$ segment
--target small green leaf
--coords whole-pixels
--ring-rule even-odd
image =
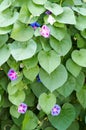
[[[68,79],[61,87],[57,89],[58,92],[65,97],[69,96],[75,88],[76,82],[74,77],[70,75],[69,75]]]
[[[10,32],[11,32],[12,28],[12,26],[9,26],[5,27],[0,27],[0,35],[6,34]]]
[[[72,60],[77,64],[83,67],[86,67],[86,49],[82,49],[78,50],[74,50],[72,53]]]
[[[19,16],[18,12],[14,12],[14,14],[12,14],[11,9],[10,11],[9,9],[4,11],[1,13],[0,11],[0,27],[6,27],[11,25],[15,23],[15,22],[18,18],[18,14]]]
[[[76,20],[73,12],[71,8],[67,7],[63,7],[64,11],[61,15],[57,16],[57,21],[62,23],[69,24],[76,24]]]
[[[43,51],[40,51],[39,55],[38,53],[38,59],[41,66],[44,70],[50,74],[52,72],[59,66],[61,61],[60,56],[54,51],[52,50],[47,52]]]
[[[69,35],[67,33],[64,38],[60,41],[59,41],[53,37],[50,37],[50,44],[53,49],[61,56],[62,56],[66,55],[71,48],[72,47],[72,43]]]
[[[7,34],[5,35],[0,35],[0,47],[6,43],[8,39],[8,35]]]
[[[55,38],[60,41],[65,37],[66,32],[65,28],[60,28],[49,25],[50,30],[50,34]]]
[[[9,46],[11,53],[15,60],[18,61],[30,58],[35,54],[37,46],[34,40],[30,39],[32,40],[30,40],[26,42],[19,42],[15,41],[11,44]]]
[[[45,4],[47,0],[31,0],[36,4],[42,5]]]
[[[39,75],[42,82],[45,86],[45,87],[51,91],[51,92],[60,87],[66,82],[68,74],[67,76],[67,72],[64,66],[63,65],[59,65],[61,66],[57,67],[56,71],[55,69],[51,74],[46,73],[43,69],[40,69],[40,71]]]
[[[28,68],[32,68],[36,66],[38,62],[38,60],[36,56],[31,57],[33,58],[27,59],[22,61],[25,67]]]
[[[40,95],[39,100],[39,105],[40,105],[42,110],[47,114],[49,114],[54,105],[55,105],[56,101],[56,97],[51,93],[47,95],[48,94],[44,93]]]
[[[83,87],[85,88],[83,88],[78,92],[76,94],[79,101],[81,105],[85,108],[86,108],[86,86]]]
[[[31,81],[35,81],[34,80],[38,74],[39,72],[39,68],[40,67],[36,66],[32,68],[24,68],[23,71],[24,76]]]
[[[60,116],[56,116],[54,117],[50,115],[48,116],[49,120],[54,127],[59,130],[66,130],[71,124],[75,119],[75,110],[73,106],[71,104],[67,103],[63,105],[61,112],[59,115]]]
[[[55,3],[50,3],[52,2],[47,1],[44,6],[47,10],[51,11],[53,14],[57,16],[58,15],[62,13],[63,12],[63,8],[59,5]]]
[[[26,112],[23,122],[22,129],[20,130],[34,130],[38,124],[38,119],[35,114],[31,111],[30,110]]]
[[[10,56],[10,52],[8,47],[9,46],[5,45],[1,47],[0,50],[0,66],[6,62]]]
[[[10,102],[11,102],[15,105],[19,106],[21,102],[23,102],[25,99],[25,95],[24,91],[17,91],[15,94],[11,95],[9,95],[9,98]]]
[[[9,8],[14,0],[3,0],[1,4],[0,5],[0,12],[4,11],[5,9]]]
[[[80,15],[76,18],[76,23],[75,27],[79,30],[84,31],[82,30],[86,29],[86,16]]]
[[[84,16],[86,16],[86,8],[80,7],[72,7],[73,10]]]
[[[18,113],[18,109],[17,106],[12,105],[10,108],[10,113],[13,117],[18,118],[20,115],[20,113]]]
[[[28,8],[30,12],[31,12],[33,16],[40,16],[40,14],[42,14],[45,10],[43,6],[35,4],[30,0],[29,2],[28,0]]]
[[[66,63],[66,66],[68,70],[73,76],[77,77],[79,74],[81,70],[81,67],[79,66],[70,59],[68,59]]]
[[[18,41],[22,42],[27,41],[33,37],[33,35],[34,31],[32,27],[29,26],[29,27],[25,24],[18,21],[14,24],[13,29],[11,34],[11,38],[12,38]]]

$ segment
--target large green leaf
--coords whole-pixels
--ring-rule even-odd
[[[15,41],[11,44],[9,46],[11,53],[15,60],[18,61],[30,58],[35,54],[37,46],[34,40],[30,39],[32,40],[26,41],[28,42],[23,42],[23,43]]]
[[[85,109],[86,107],[86,86],[84,86],[80,91],[76,93],[78,99],[81,104]]]
[[[9,98],[10,102],[14,104],[15,105],[19,106],[21,102],[22,103],[25,99],[25,95],[24,91],[17,91],[15,94],[11,95],[9,95]]]
[[[32,27],[29,26],[29,27],[25,24],[18,21],[14,24],[13,29],[11,34],[11,38],[16,39],[14,40],[21,41],[22,42],[27,41],[33,37],[33,35],[34,31]]]
[[[38,119],[35,114],[31,111],[30,110],[26,112],[23,122],[22,129],[20,130],[34,130],[35,128],[38,124]]]
[[[79,74],[81,70],[81,67],[77,65],[77,64],[72,61],[72,59],[68,59],[66,63],[66,66],[68,70],[73,76],[77,77]]]
[[[59,130],[66,130],[71,124],[74,120],[75,118],[75,110],[73,106],[71,104],[67,103],[63,105],[61,112],[59,115],[60,116],[56,116],[54,117],[50,115],[48,116],[49,120],[54,127]]]
[[[9,9],[4,11],[1,13],[0,11],[0,27],[6,27],[15,23],[15,22],[18,18],[18,14],[19,16],[18,12],[14,12],[14,14],[12,14],[11,9],[10,11]]]
[[[10,56],[10,52],[8,47],[9,46],[5,45],[1,47],[0,50],[0,66],[6,62]]]
[[[66,36],[60,41],[59,41],[53,37],[50,37],[50,44],[53,49],[61,56],[62,56],[66,55],[71,48],[72,47],[72,43],[69,35],[67,33]]]
[[[55,105],[56,101],[56,97],[51,93],[47,95],[48,94],[44,93],[40,95],[39,100],[39,105],[40,105],[42,110],[47,114],[49,114],[54,105]]]
[[[55,3],[50,3],[52,2],[47,1],[44,6],[47,10],[51,11],[53,14],[57,16],[58,15],[62,13],[63,12],[63,8],[59,5]]]
[[[75,88],[76,82],[74,77],[70,75],[69,75],[68,79],[61,87],[57,89],[58,92],[65,97],[69,96]]]
[[[42,82],[46,87],[47,88],[51,91],[51,92],[60,87],[66,82],[68,74],[67,76],[67,72],[64,66],[63,65],[59,65],[61,66],[57,67],[56,71],[55,69],[51,74],[46,73],[43,69],[40,69],[40,74],[39,72],[40,78]]]
[[[71,8],[67,7],[63,7],[64,11],[61,15],[57,16],[57,21],[62,23],[69,24],[76,24],[76,22],[74,14]]]
[[[38,74],[39,72],[39,68],[40,67],[36,66],[32,68],[24,68],[23,71],[24,76],[31,81],[35,81],[34,80]]]
[[[31,0],[36,4],[42,5],[46,3],[45,2],[48,0]]]
[[[60,28],[53,26],[49,25],[50,30],[50,34],[58,40],[61,41],[65,36],[66,32],[65,28]]]
[[[43,51],[40,51],[39,55],[38,53],[38,59],[41,66],[44,70],[50,74],[52,72],[59,66],[61,61],[60,56],[54,51],[52,50],[47,52]]]
[[[31,12],[33,16],[40,16],[40,14],[42,14],[45,10],[43,6],[35,4],[30,0],[28,2],[28,8],[30,12]]]
[[[76,18],[76,23],[75,27],[79,30],[84,31],[82,30],[86,29],[86,16],[80,15]]]
[[[74,50],[72,53],[72,60],[77,64],[83,67],[86,67],[86,49],[82,49],[78,50]]]

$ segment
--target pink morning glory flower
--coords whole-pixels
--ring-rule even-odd
[[[21,103],[18,107],[18,112],[24,114],[25,113],[27,109],[27,105],[25,103]]]
[[[48,38],[50,35],[50,29],[45,25],[43,25],[40,31],[40,33],[43,37]]]
[[[51,111],[51,115],[54,116],[56,116],[60,114],[61,108],[60,106],[56,104],[56,106],[55,104]]]
[[[13,70],[15,69],[10,69],[7,75],[8,75],[9,79],[12,80],[16,80],[17,78],[17,73]]]

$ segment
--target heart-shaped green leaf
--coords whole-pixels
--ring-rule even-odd
[[[5,45],[1,47],[0,50],[0,66],[7,61],[10,55],[10,53],[9,49],[7,45]]]
[[[9,95],[9,100],[15,105],[19,106],[21,102],[22,103],[25,99],[25,95],[24,91],[17,91],[15,94],[11,95]]]
[[[22,130],[35,130],[35,128],[38,124],[38,119],[35,114],[31,111],[30,110],[26,112],[22,125]]]
[[[54,117],[50,115],[48,116],[49,120],[54,127],[59,130],[66,130],[71,124],[73,120],[74,122],[75,116],[75,110],[73,106],[71,104],[67,103],[63,105],[61,112],[59,115],[60,116],[56,116]]]
[[[18,118],[20,115],[20,113],[18,113],[18,109],[17,106],[13,105],[10,107],[10,113],[13,117]]]
[[[50,74],[52,72],[59,66],[61,61],[60,56],[54,51],[52,50],[47,52],[43,51],[40,51],[39,55],[38,53],[38,59],[41,66],[44,70]]]
[[[40,67],[36,66],[32,68],[24,68],[23,71],[25,77],[31,81],[35,81],[34,80],[38,74],[39,72],[39,68]]]
[[[47,88],[51,91],[51,92],[60,87],[66,82],[67,78],[68,77],[67,72],[64,66],[63,65],[59,65],[61,66],[57,67],[56,71],[55,69],[51,74],[46,73],[43,69],[41,69],[39,74],[40,76],[40,78],[42,82],[45,86]]]
[[[55,3],[52,3],[48,1],[46,2],[44,7],[48,10],[52,12],[54,15],[58,15],[62,13],[63,12],[63,8],[59,5]]]
[[[28,42],[23,42],[23,43],[15,41],[11,44],[9,46],[11,53],[15,60],[18,61],[30,58],[35,54],[37,46],[34,40],[30,39],[32,40],[26,41]]]
[[[33,16],[41,16],[39,15],[45,11],[45,8],[43,6],[32,3],[34,2],[30,0],[28,2],[28,8],[30,12],[31,12]]]
[[[86,49],[82,49],[78,50],[74,50],[72,53],[72,60],[77,64],[83,67],[86,67]]]
[[[29,26],[30,27],[26,26],[27,25],[18,21],[14,24],[13,29],[11,35],[12,38],[18,41],[25,42],[23,41],[27,41],[32,38],[34,32],[33,28]]]
[[[66,34],[64,38],[60,41],[53,37],[50,37],[50,44],[53,49],[61,56],[62,56],[66,55],[71,48],[72,46],[72,44],[70,36],[67,34]]]
[[[86,86],[83,88],[78,92],[76,93],[78,94],[76,94],[79,101],[84,108],[86,108]]]
[[[48,0],[31,0],[36,4],[42,5],[46,3],[45,2]]]
[[[66,32],[65,28],[54,27],[54,26],[49,25],[50,30],[50,34],[55,38],[60,41],[65,37]]]
[[[71,8],[67,7],[63,7],[64,11],[62,14],[57,17],[57,21],[62,23],[69,24],[76,24],[76,20],[73,12]]]
[[[13,16],[11,10],[10,11],[9,9],[4,11],[1,13],[0,11],[0,27],[6,27],[11,25],[15,23],[15,22],[18,18],[18,15],[20,15],[16,12],[14,12]]]
[[[68,59],[66,63],[66,66],[68,70],[73,76],[77,77],[79,74],[81,70],[81,67],[77,65],[77,64],[72,61],[72,59]]]
[[[48,94],[44,93],[40,95],[39,100],[39,104],[44,112],[47,114],[49,114],[54,105],[55,105],[56,101],[56,97],[51,93],[47,95]]]

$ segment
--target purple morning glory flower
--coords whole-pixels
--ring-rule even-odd
[[[60,114],[61,108],[60,106],[56,104],[56,106],[55,104],[51,111],[51,115],[54,116],[56,116]]]
[[[37,82],[41,82],[39,75],[37,75],[36,80],[37,78]]]
[[[40,27],[40,24],[38,22],[34,22],[29,25],[34,28],[34,30],[38,27]]]
[[[24,114],[25,113],[27,109],[27,105],[25,103],[21,103],[18,107],[18,112]]]
[[[48,15],[52,14],[52,12],[48,10],[44,13]]]
[[[11,81],[12,80],[16,80],[17,78],[17,73],[13,70],[15,69],[10,69],[8,73],[9,74],[7,74]]]
[[[45,25],[44,24],[41,28],[40,33],[43,37],[48,38],[50,35],[50,29]]]

